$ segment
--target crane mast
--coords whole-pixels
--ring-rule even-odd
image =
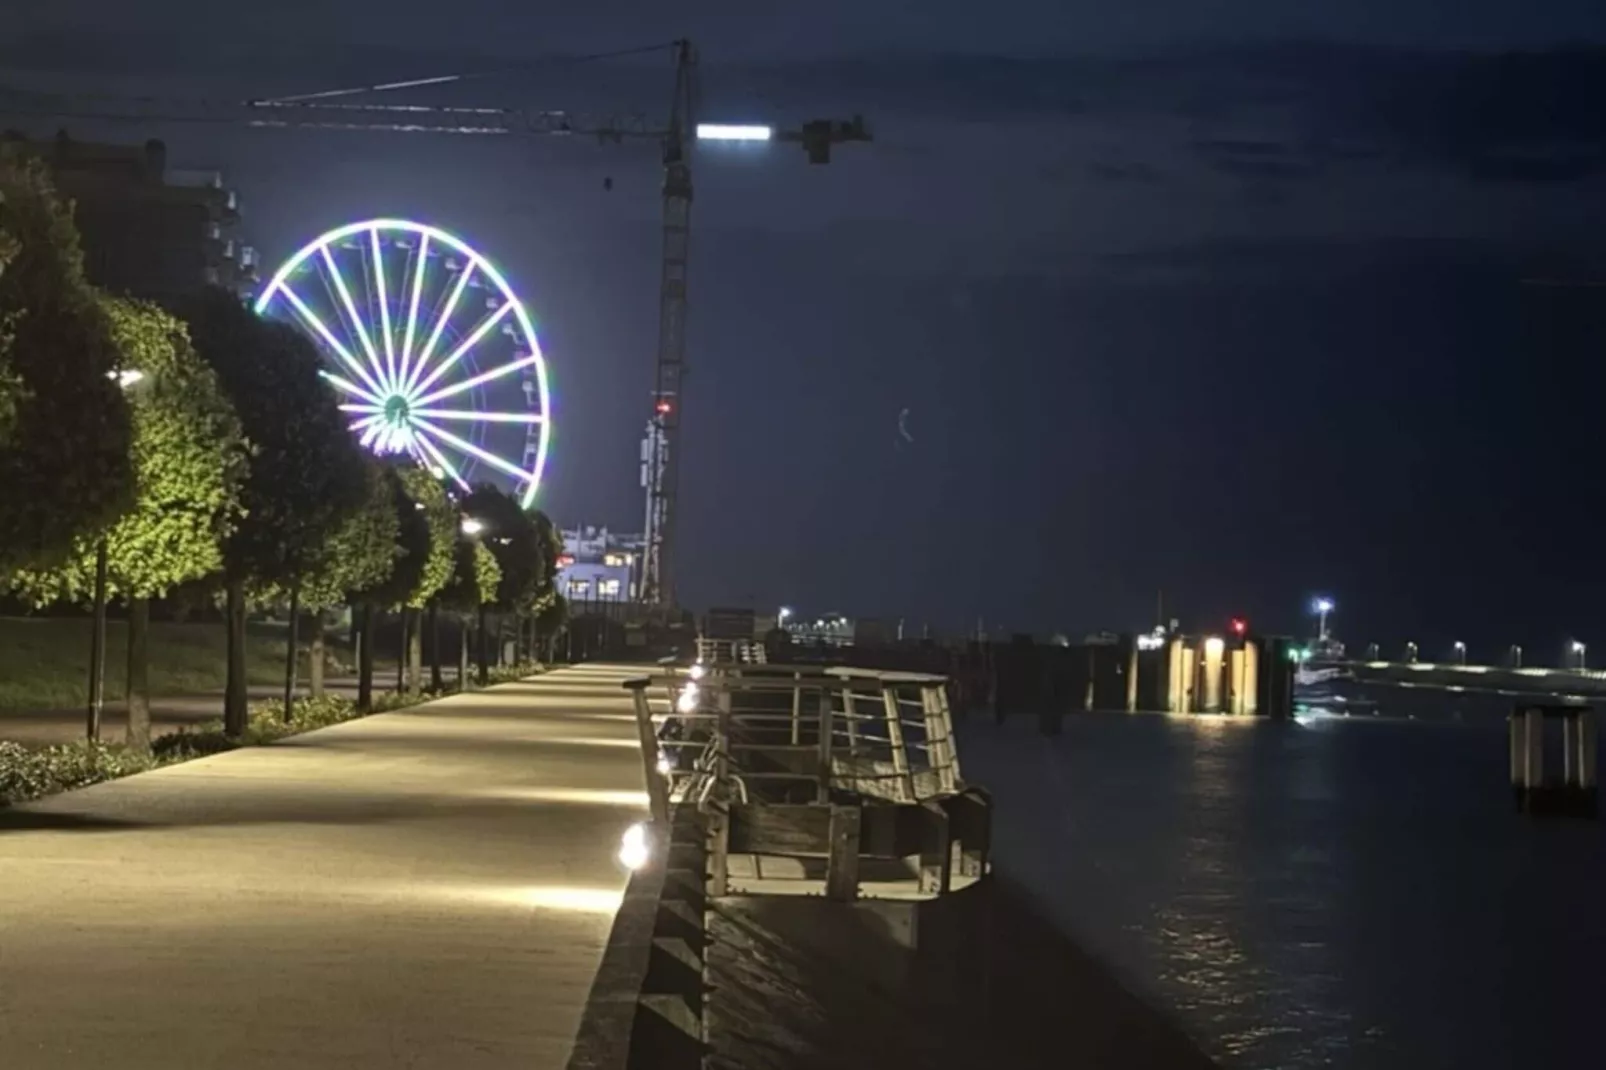
[[[659,326],[653,410],[648,433],[646,530],[640,599],[651,604],[674,605],[674,590],[671,566],[677,505],[682,384],[685,368],[685,342],[690,220],[694,192],[687,143],[696,130],[696,53],[689,41],[676,43],[676,69],[674,98],[663,144],[662,247]]]

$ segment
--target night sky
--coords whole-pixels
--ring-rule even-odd
[[[1266,629],[1305,628],[1312,594],[1338,599],[1337,630],[1352,642],[1418,640],[1427,657],[1459,637],[1478,649],[1520,640],[1539,661],[1571,634],[1606,645],[1599,507],[1606,288],[1523,286],[1523,278],[1606,281],[1606,55],[1606,8],[1596,0],[1547,0],[1540,11],[1488,0],[1046,2],[823,2],[800,16],[721,16],[708,4],[610,3],[581,18],[481,0],[273,4],[243,13],[211,1],[28,0],[0,34],[7,82],[189,97],[268,94],[518,64],[536,56],[615,49],[688,35],[702,46],[705,120],[793,122],[863,112],[879,138],[812,169],[796,150],[700,151],[697,173],[679,579],[683,600],[889,616],[956,630],[975,623],[1037,631],[1147,627],[1162,587],[1168,613],[1203,628],[1240,613]],[[558,415],[544,506],[558,521],[640,529],[637,449],[649,404],[656,325],[659,172],[652,148],[185,127],[74,127],[81,136],[165,137],[175,166],[221,166],[244,200],[242,236],[272,262],[327,226],[370,215],[409,214],[454,230],[502,264],[538,318]],[[411,99],[665,112],[668,60],[650,58],[535,69]],[[898,445],[901,409],[915,442]]]

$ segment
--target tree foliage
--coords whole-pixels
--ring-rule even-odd
[[[385,466],[372,458],[363,461],[364,489],[359,502],[322,549],[314,563],[301,577],[300,601],[308,609],[328,608],[380,587],[388,581],[402,551],[400,529],[392,485]],[[273,594],[279,596],[286,593],[274,587]]]
[[[416,466],[408,466],[400,470],[401,480],[408,496],[425,521],[429,537],[427,554],[418,582],[404,602],[410,608],[422,608],[446,587],[454,572],[454,552],[459,533],[460,521],[456,505],[450,500],[443,485],[426,471]]]
[[[227,290],[211,290],[194,303],[188,314],[196,349],[217,374],[252,446],[250,469],[241,494],[245,515],[225,545],[225,569],[231,579],[283,586],[303,577],[323,560],[327,544],[340,533],[351,514],[367,499],[363,453],[348,430],[334,395],[320,377],[321,358],[313,342],[291,326],[259,318]]]
[[[482,538],[496,559],[501,573],[495,605],[499,611],[522,612],[535,609],[552,590],[557,560],[562,548],[561,540],[550,520],[538,511],[526,512],[513,497],[488,484],[482,484],[473,488],[461,503],[464,514],[480,521],[485,526]]]
[[[392,608],[404,606],[421,587],[425,570],[430,558],[431,532],[425,513],[409,495],[400,470],[392,465],[384,465],[383,472],[396,527],[398,552],[392,570],[387,578],[363,593],[376,604]]]
[[[458,534],[453,545],[453,573],[440,595],[441,601],[446,608],[461,612],[467,612],[495,602],[502,574],[495,557],[480,541]]]
[[[222,569],[222,544],[238,520],[239,490],[249,464],[240,426],[211,369],[195,353],[183,324],[153,305],[126,299],[101,297],[125,369],[137,369],[142,377],[128,388],[133,430],[132,456],[135,481],[134,507],[106,531],[110,594],[136,598],[159,597],[177,585],[214,574]],[[96,536],[80,535],[67,562],[52,571],[19,571],[12,582],[41,602],[90,596],[94,578]]]
[[[0,145],[0,324],[0,482],[6,506],[0,510],[0,572],[16,566],[53,567],[70,555],[76,538],[96,535],[130,507],[134,484],[130,447],[132,433],[128,407],[114,378],[119,358],[108,317],[84,276],[78,237],[69,207],[58,199],[41,163]]]

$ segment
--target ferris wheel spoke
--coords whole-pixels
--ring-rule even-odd
[[[383,366],[343,277],[326,243],[319,250],[330,277],[350,319],[353,328],[364,350],[377,377],[384,381],[386,389],[380,393],[388,393],[391,382],[385,377]]]
[[[354,414],[370,416],[383,416],[386,410],[383,405],[372,403],[342,403],[338,405],[340,411]]]
[[[311,308],[286,283],[280,285],[279,290],[302,318],[330,347],[345,364],[371,389],[374,401],[384,395],[385,391],[364,366],[335,336]],[[330,376],[336,381],[360,394],[366,393],[356,389],[352,383]]]
[[[404,386],[411,381],[409,366],[415,334],[419,304],[422,292],[429,245],[429,236],[427,232],[421,234],[417,249],[407,321],[400,354],[400,375],[399,380]]]
[[[412,408],[408,411],[410,416],[449,421],[513,423],[534,424],[544,422],[544,414],[535,412],[496,412],[456,409]],[[357,411],[357,407],[353,406],[353,411]]]
[[[428,421],[414,417],[412,421],[415,427],[428,436],[450,446],[455,450],[463,454],[474,458],[505,473],[526,481],[533,479],[531,473],[465,439],[459,437]]]
[[[374,411],[381,411],[381,400],[380,396],[329,371],[320,369],[318,374],[342,392],[359,399]]]
[[[397,376],[396,357],[386,283],[385,268],[378,227],[369,229],[370,244],[378,303],[380,308],[381,328],[388,379],[392,385],[402,382]]]
[[[445,328],[452,317],[458,303],[477,265],[477,261],[471,258],[465,265],[453,287],[449,292],[444,309],[436,319],[433,328],[420,352],[416,363],[412,369],[410,378],[404,386],[405,391],[410,394],[429,359]]]
[[[421,397],[410,398],[409,402],[412,407],[421,407],[455,395],[539,362],[540,358],[537,354],[531,354],[494,369]]]
[[[453,368],[460,359],[475,346],[507,316],[513,306],[510,302],[505,302],[481,322],[469,336],[465,339],[424,378],[412,388],[412,392],[423,393],[446,373]]]
[[[466,480],[431,440],[426,432],[421,432],[414,435],[414,441],[423,453],[428,455],[433,464],[450,477],[466,492],[472,489]]]

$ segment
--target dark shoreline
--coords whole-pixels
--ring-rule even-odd
[[[1024,891],[1006,877],[995,876],[936,904],[918,920],[919,949],[911,952],[884,921],[863,911],[803,898],[735,899],[721,901],[712,916],[710,1040],[714,1050],[710,1066],[724,1070],[764,1070],[998,1067],[1218,1070],[1177,1024],[1124,987],[1111,971],[1054,926]]]

